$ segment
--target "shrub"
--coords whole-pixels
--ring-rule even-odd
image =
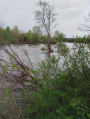
[[[83,44],[79,44],[75,45],[76,49],[78,49],[72,53],[74,54],[71,54],[69,53],[65,55],[65,60],[63,64],[63,71],[59,64],[59,60],[61,59],[56,59],[55,56],[50,57],[45,63],[44,60],[40,66],[40,68],[38,71],[38,76],[40,77],[33,79],[39,83],[36,85],[36,89],[32,95],[31,93],[29,100],[30,102],[26,109],[26,112],[29,116],[29,118],[41,119],[79,119],[83,118],[84,119],[88,119],[90,118],[89,109],[89,98],[88,100],[89,94],[89,81],[90,75],[89,77],[90,72],[89,67],[89,55],[87,51],[85,49],[85,45]]]
[[[68,53],[69,49],[64,43],[60,42],[59,41],[58,48],[58,52],[63,55],[66,55],[64,54]]]

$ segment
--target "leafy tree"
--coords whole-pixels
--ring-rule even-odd
[[[6,30],[9,34],[10,33],[10,29],[8,25],[7,27]]]
[[[65,38],[66,38],[65,34],[61,33],[59,33],[59,38],[61,41]]]
[[[41,37],[42,35],[42,34],[41,30],[39,26],[34,26],[32,30],[34,34],[38,37]]]
[[[2,36],[3,26],[1,20],[0,22],[0,40]]]
[[[17,24],[16,27],[15,25],[11,31],[13,36],[15,36],[17,39],[20,34],[20,29],[19,31]]]
[[[54,33],[54,36],[57,38],[59,38],[59,31],[57,29]]]

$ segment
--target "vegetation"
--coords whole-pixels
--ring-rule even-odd
[[[8,25],[7,28],[0,27],[0,51],[3,51],[7,57],[6,61],[0,56],[0,119],[56,119],[90,119],[90,105],[89,101],[90,101],[89,97],[90,93],[89,94],[90,87],[89,83],[90,75],[90,56],[89,52],[90,48],[90,45],[85,43],[90,43],[90,36],[78,37],[70,39],[66,38],[65,34],[61,33],[57,30],[55,31],[54,36],[51,36],[51,30],[55,22],[55,18],[56,14],[54,12],[54,7],[50,5],[46,2],[39,1],[38,5],[41,9],[41,11],[35,11],[35,19],[39,22],[39,26],[35,26],[27,32],[21,32],[16,25],[11,29]],[[50,43],[57,43],[58,51],[60,54],[58,58],[54,56],[50,56],[50,53],[48,53],[48,59],[39,63],[35,70],[27,52],[27,51],[23,50],[28,60],[30,65],[25,65],[17,54],[10,46],[10,44],[18,44],[22,43],[44,43],[48,44],[48,51],[50,52],[52,51]],[[72,49],[68,48],[65,43],[66,41],[75,43]],[[60,62],[62,57],[63,55],[63,63]],[[42,50],[46,50],[45,48],[41,48]],[[45,32],[42,32],[42,27]]]
[[[0,45],[7,44],[26,44],[24,43],[33,44],[40,43],[44,43],[48,44],[48,39],[47,35],[43,35],[42,30],[41,32],[40,27],[36,26],[33,27],[31,32],[31,30],[30,30],[27,32],[21,32],[18,28],[17,26],[14,26],[12,30],[8,25],[8,27],[4,29],[5,28],[0,27]],[[84,36],[83,38],[78,37],[74,38],[68,38],[70,39],[66,38],[66,37],[63,33],[59,33],[59,31],[55,31],[54,36],[51,37],[50,42],[50,43],[54,44],[58,42],[78,42],[78,39],[81,39],[82,43],[83,42],[87,41],[85,42],[90,43],[90,36],[86,36],[88,37]]]
[[[59,42],[58,45],[58,52],[63,55],[65,55],[68,51],[69,53],[69,48],[64,44],[66,43]]]
[[[0,64],[5,70],[1,70],[2,76],[4,76],[10,69],[9,67],[11,66],[13,70],[17,70],[21,71],[21,75],[16,81],[16,78],[13,80],[16,86],[21,79],[19,86],[24,85],[25,82],[28,77],[30,78],[28,81],[29,87],[24,87],[19,90],[21,93],[20,99],[18,101],[22,103],[21,105],[17,107],[17,102],[15,96],[14,98],[12,87],[2,88],[3,92],[4,90],[3,103],[0,105],[4,104],[5,107],[6,105],[6,99],[9,106],[11,105],[14,112],[14,118],[17,119],[17,118],[28,119],[79,119],[83,118],[84,119],[88,119],[90,118],[89,107],[89,91],[90,85],[89,87],[90,71],[90,67],[89,52],[85,49],[86,45],[81,43],[75,43],[73,52],[66,52],[64,55],[64,61],[62,65],[59,64],[60,60],[60,56],[57,60],[55,56],[49,57],[46,62],[44,61],[43,60],[40,64],[39,62],[39,68],[35,70],[31,67],[28,74],[27,70],[24,64],[19,63],[17,63],[21,61],[17,58],[17,61],[15,58],[15,54],[14,56],[9,54],[11,61],[12,65],[5,63],[8,65],[4,65],[4,64],[3,60]],[[7,113],[2,116],[4,116],[10,118],[12,118],[10,114],[8,116],[8,111]],[[18,115],[17,109],[19,109],[19,113]],[[10,103],[9,99],[10,100],[12,101]],[[12,59],[14,60],[12,63]],[[24,107],[23,109],[23,105],[25,105]],[[11,79],[8,80],[11,81]],[[11,75],[12,77],[12,72]]]
[[[39,27],[38,26],[34,26],[32,29],[32,31],[30,30],[27,32],[21,32],[16,25],[13,29],[8,28],[10,27],[8,26],[6,29],[2,28],[0,28],[1,29],[0,32],[0,42],[1,46],[3,44],[21,44],[25,43],[23,44],[27,43],[31,44],[40,43],[47,43],[48,45],[48,39],[46,35],[42,35],[42,33]],[[57,42],[56,39],[51,38],[50,42],[52,43],[56,43]]]
[[[41,74],[41,77],[34,79],[38,81],[37,90],[39,91],[35,91],[30,97],[30,102],[27,108],[26,109],[26,113],[29,114],[31,119],[33,118],[38,119],[79,119],[83,118],[84,119],[88,119],[90,118],[89,109],[89,86],[89,82],[90,74],[89,76],[90,71],[89,66],[89,55],[87,51],[85,49],[85,45],[81,44],[75,44],[75,48],[79,50],[75,50],[72,55],[68,53],[65,57],[65,60],[63,64],[63,69],[60,67],[59,62],[60,59],[56,59],[54,56],[49,58],[47,61],[48,62],[42,62],[39,72],[39,76]]]

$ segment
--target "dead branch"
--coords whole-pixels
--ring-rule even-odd
[[[4,119],[6,119],[6,117],[4,117],[1,113],[0,116]]]

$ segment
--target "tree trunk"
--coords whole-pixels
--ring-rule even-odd
[[[50,32],[48,35],[48,52],[53,52],[53,50],[51,48],[50,40],[51,36],[50,38]]]

